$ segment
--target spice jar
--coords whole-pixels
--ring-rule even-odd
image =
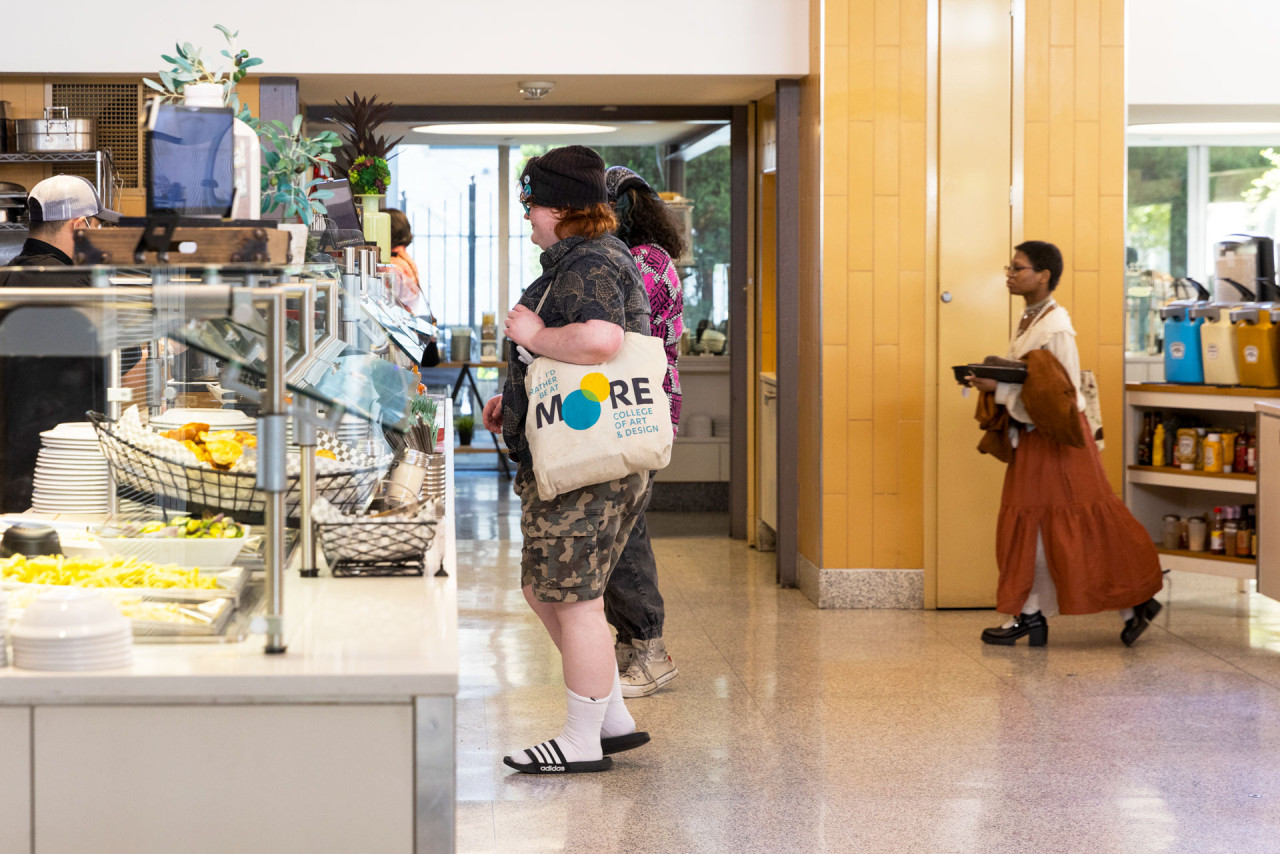
[[[1224,556],[1236,556],[1238,551],[1239,522],[1232,516],[1239,511],[1234,508],[1228,508],[1229,515],[1223,526],[1223,534]]]
[[[1164,526],[1163,529],[1162,546],[1167,549],[1178,549],[1181,544],[1183,523],[1181,517],[1171,514],[1163,517]]]

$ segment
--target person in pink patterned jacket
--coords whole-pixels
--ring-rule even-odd
[[[677,430],[682,399],[677,365],[679,344],[683,330],[683,289],[673,259],[681,256],[686,248],[682,231],[673,213],[644,179],[627,167],[615,166],[606,170],[606,188],[620,225],[615,235],[629,248],[641,274],[650,303],[650,335],[662,339],[669,366],[662,386],[669,397],[673,430]],[[604,599],[606,617],[617,633],[615,649],[623,698],[651,695],[679,673],[663,641],[664,601],[658,589],[656,564],[648,534],[646,517],[642,510],[621,556],[607,583]],[[647,507],[653,490],[652,482],[641,506]]]

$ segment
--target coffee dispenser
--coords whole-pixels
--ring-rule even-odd
[[[1280,299],[1276,286],[1274,244],[1270,237],[1244,234],[1231,234],[1216,243],[1215,250],[1215,300],[1221,302],[1245,302],[1252,301],[1271,302]]]

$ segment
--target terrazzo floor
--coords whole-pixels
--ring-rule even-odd
[[[656,515],[650,518],[667,612],[665,636],[681,674],[658,694],[628,702],[637,723],[654,737],[648,746],[618,755],[610,772],[564,777],[523,776],[501,765],[503,754],[556,735],[563,721],[564,697],[558,654],[519,593],[519,507],[504,479],[489,470],[458,472],[458,506],[461,687],[458,702],[458,851],[466,854],[768,852],[1126,854],[1280,852],[1280,605],[1254,593],[1237,594],[1235,581],[1182,573],[1167,575],[1163,614],[1132,649],[1121,645],[1116,614],[1053,619],[1045,649],[989,647],[978,642],[979,630],[998,621],[991,611],[818,611],[798,590],[776,587],[772,558],[727,538],[727,517],[712,514]]]

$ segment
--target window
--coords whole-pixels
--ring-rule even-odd
[[[1159,308],[1172,299],[1194,297],[1194,288],[1181,280],[1190,277],[1221,299],[1235,298],[1216,293],[1214,278],[1216,243],[1229,234],[1252,234],[1276,237],[1280,226],[1280,144],[1275,149],[1262,145],[1130,145],[1128,152],[1128,192],[1126,218],[1127,273],[1126,278],[1126,351],[1131,355],[1161,352]]]

